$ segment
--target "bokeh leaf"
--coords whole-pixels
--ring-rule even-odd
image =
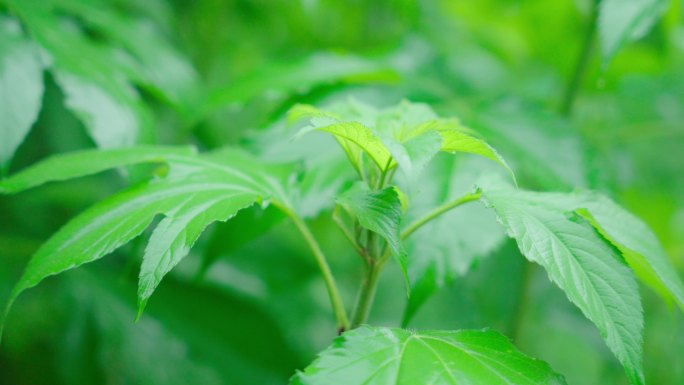
[[[669,4],[669,0],[604,0],[600,2],[599,23],[599,34],[601,42],[601,52],[604,63],[606,63],[627,43],[637,39],[645,35],[658,20],[665,11]]]
[[[40,59],[37,46],[24,36],[18,23],[11,19],[0,16],[0,97],[3,101],[0,105],[0,170],[6,168],[17,148],[23,141],[37,117],[40,109],[43,92],[43,80],[42,76],[43,66]]]

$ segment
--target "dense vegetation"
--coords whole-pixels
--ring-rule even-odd
[[[5,384],[565,384],[684,384],[684,283],[684,156],[684,9],[678,0],[460,1],[255,1],[0,0],[0,298],[6,305],[0,328],[0,383]]]

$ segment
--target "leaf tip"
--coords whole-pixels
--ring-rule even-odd
[[[139,322],[139,321],[143,314],[148,300],[148,298],[139,297],[138,300],[137,312],[134,321],[135,323]]]

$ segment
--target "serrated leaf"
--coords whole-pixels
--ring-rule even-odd
[[[477,136],[475,132],[464,127],[455,119],[441,119],[427,105],[403,101],[397,105],[383,110],[377,110],[351,99],[344,103],[331,106],[329,111],[319,110],[311,106],[296,106],[290,113],[291,118],[310,118],[311,127],[301,132],[316,129],[332,133],[336,137],[354,165],[359,170],[359,149],[351,145],[349,141],[365,151],[378,166],[382,172],[398,165],[413,169],[410,155],[411,151],[418,166],[430,160],[437,151],[470,153],[480,155],[493,160],[508,170],[515,180],[513,172],[503,158],[490,146]],[[437,138],[431,132],[437,133],[441,138],[440,147],[436,147]]]
[[[684,309],[684,284],[674,268],[669,261],[666,254],[655,235],[641,220],[606,197],[596,193],[585,192],[569,195],[564,198],[569,210],[578,210],[608,240],[619,249],[626,261],[639,278],[653,289],[665,299],[672,299],[678,304],[680,308]],[[559,202],[564,201],[560,197]]]
[[[42,78],[43,66],[36,46],[22,34],[19,24],[14,20],[0,16],[0,98],[2,102],[0,106],[0,169],[6,168],[16,150],[23,141],[37,117],[41,106],[41,101],[44,87]]]
[[[483,156],[494,161],[503,167],[508,171],[515,182],[515,174],[503,157],[492,147],[483,140],[477,137],[477,134],[461,125],[457,120],[442,120],[433,124],[429,123],[428,129],[436,131],[441,135],[443,139],[441,151],[453,153],[458,152],[470,153]]]
[[[300,132],[300,135],[312,130],[318,130],[330,133],[334,136],[347,155],[351,163],[359,170],[361,159],[360,160],[361,151],[365,152],[375,163],[381,171],[388,168],[392,158],[390,153],[377,135],[368,127],[358,122],[343,121],[334,114],[321,111],[312,106],[298,105],[290,111],[289,116],[292,121],[303,118],[307,118],[311,119],[311,125]]]
[[[442,136],[434,132],[426,132],[402,143],[392,138],[383,139],[383,141],[404,174],[410,179],[416,177],[440,150],[442,146]]]
[[[16,298],[25,290],[36,285],[46,277],[57,274],[103,257],[142,233],[160,213],[166,216],[155,230],[145,255],[141,278],[140,301],[142,306],[163,276],[184,257],[203,229],[215,220],[226,220],[243,208],[257,202],[265,202],[273,196],[285,201],[284,191],[277,186],[279,176],[265,175],[265,168],[239,151],[223,150],[201,156],[165,156],[171,167],[165,177],[126,190],[100,202],[73,219],[43,244],[30,261],[22,277],[13,290],[6,309],[8,310]],[[109,166],[118,166],[126,162],[157,160],[160,153],[169,155],[161,150],[155,156],[145,155],[141,149],[90,152],[92,167],[64,173],[52,179],[95,172]],[[44,173],[60,162],[47,160],[47,166],[39,164],[25,172],[22,180],[26,181],[26,175],[38,177],[27,180],[35,185],[51,179]],[[83,152],[71,157],[62,155],[65,160],[83,159]],[[128,155],[118,162],[111,154]],[[277,173],[279,167],[269,167]]]
[[[397,192],[395,187],[389,187],[379,191],[370,191],[363,185],[358,184],[337,198],[337,202],[358,219],[361,226],[382,236],[387,242],[391,250],[393,255],[398,261],[403,271],[406,269],[406,253],[402,244],[399,231],[402,217],[402,203]]]
[[[165,163],[175,157],[181,158],[195,153],[194,149],[189,147],[139,146],[130,148],[105,150],[85,150],[52,156],[5,179],[0,181],[0,193],[12,194],[50,182],[66,180],[98,173],[110,169],[142,163]]]
[[[369,327],[362,327],[343,334],[308,367],[293,377],[289,385],[362,385],[367,384],[400,385],[430,384],[439,385],[469,384],[474,385],[519,385],[566,384],[564,378],[552,370],[546,363],[528,357],[519,352],[507,338],[497,332],[486,330],[432,331],[415,332],[401,329]]]
[[[166,218],[160,222],[152,234],[144,254],[140,274],[140,281],[138,293],[138,314],[141,314],[148,300],[165,275],[187,255],[195,242],[209,224],[219,221],[225,221],[236,215],[238,211],[250,206],[259,200],[260,196],[253,192],[237,191],[230,193],[225,190],[215,190],[188,195],[185,201],[166,214]]]
[[[642,357],[643,317],[639,293],[633,274],[618,254],[595,230],[588,222],[576,214],[568,213],[564,202],[559,202],[555,194],[536,193],[507,189],[482,192],[485,202],[494,210],[511,237],[515,239],[523,255],[531,261],[539,264],[545,268],[551,280],[563,290],[571,301],[597,326],[602,337],[624,367],[628,377],[633,384],[643,384]]]
[[[603,62],[606,63],[617,53],[622,46],[645,35],[663,14],[669,5],[669,0],[602,0],[599,5],[600,9],[598,22],[599,26],[599,34],[601,42],[601,50]]]

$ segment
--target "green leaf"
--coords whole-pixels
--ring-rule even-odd
[[[568,196],[566,199],[569,205],[568,209],[577,210],[607,239],[620,250],[625,260],[640,279],[652,288],[665,299],[674,300],[684,310],[684,284],[669,261],[666,254],[655,235],[641,220],[618,205],[603,195],[591,192],[584,192]]]
[[[177,51],[163,36],[162,32],[152,23],[144,19],[137,19],[122,13],[108,2],[103,0],[88,2],[73,0],[57,0],[56,5],[60,10],[77,16],[108,40],[109,44],[122,47],[131,55],[129,76],[131,80],[148,88],[163,100],[182,110],[193,105],[198,85],[197,75],[190,62]]]
[[[23,141],[37,117],[41,106],[41,100],[43,92],[43,82],[42,75],[43,67],[39,57],[37,47],[21,33],[20,25],[15,21],[4,17],[0,17],[0,99],[4,102],[0,103],[0,120],[2,127],[0,131],[0,169],[6,168],[14,153],[18,147]]]
[[[164,276],[186,256],[195,242],[207,226],[217,221],[225,221],[236,215],[238,211],[250,206],[260,199],[259,195],[249,191],[245,192],[239,188],[234,192],[230,193],[225,189],[219,189],[209,192],[204,192],[188,195],[182,203],[166,214],[167,216],[155,229],[146,248],[140,272],[140,283],[138,293],[139,310],[138,315],[142,313],[147,301]]]
[[[127,75],[131,58],[115,47],[101,44],[91,39],[74,25],[64,22],[53,1],[27,0],[17,3],[14,7],[34,39],[43,49],[42,53],[57,83],[65,94],[65,104],[84,124],[88,133],[99,147],[105,148],[124,147],[145,141],[152,131],[152,115],[143,101]]]
[[[394,70],[386,64],[364,59],[357,56],[325,52],[312,55],[298,62],[288,61],[284,63],[269,64],[217,88],[211,91],[198,109],[197,114],[197,119],[204,118],[231,104],[248,101],[269,91],[288,96],[316,86],[340,83],[383,83],[394,82],[399,78]]]
[[[453,153],[460,152],[475,154],[491,159],[503,167],[508,171],[515,182],[515,175],[510,167],[504,159],[495,149],[479,138],[475,132],[462,126],[458,120],[442,120],[435,123],[429,123],[425,129],[433,130],[439,133],[443,139],[441,151]]]
[[[454,280],[471,272],[472,267],[496,249],[505,240],[505,234],[492,212],[477,204],[467,204],[451,212],[444,213],[428,223],[404,240],[408,253],[408,271],[411,287],[411,294],[405,309],[402,324],[405,327],[426,301],[437,291]],[[443,154],[435,159],[415,183],[416,190],[410,198],[412,205],[407,213],[405,222],[411,223],[442,204],[459,199],[472,192],[472,186],[484,175],[499,174],[506,179],[504,172],[496,165],[484,159],[475,157],[459,158]]]
[[[544,362],[527,357],[518,351],[507,338],[497,332],[485,330],[437,331],[416,332],[400,329],[368,327],[362,327],[341,335],[307,368],[293,377],[290,385],[331,385],[335,384],[360,385],[367,384],[400,385],[429,384],[517,385],[566,384],[564,378],[555,372]]]
[[[489,106],[477,113],[477,120],[470,123],[480,132],[508,159],[525,185],[539,186],[551,190],[566,190],[587,185],[586,152],[580,139],[576,134],[577,130],[565,120],[558,116],[545,112],[537,107],[512,103],[501,103],[494,106]]]
[[[669,4],[669,0],[604,0],[600,2],[599,25],[599,35],[601,42],[601,50],[603,61],[606,64],[624,45],[645,35],[658,20],[666,10]]]
[[[139,146],[130,148],[105,150],[85,150],[52,156],[5,179],[0,181],[0,193],[12,194],[50,182],[66,180],[98,173],[110,169],[142,163],[165,163],[175,158],[180,159],[195,153],[194,148],[186,147]]]
[[[403,143],[391,138],[383,139],[383,141],[402,171],[409,179],[414,178],[419,174],[440,150],[442,146],[442,136],[434,132],[429,131],[415,137]]]
[[[265,174],[266,168],[239,151],[225,150],[200,156],[185,156],[163,149],[146,155],[144,149],[137,149],[89,152],[92,167],[73,170],[54,176],[52,180],[95,172],[110,166],[118,166],[136,161],[159,160],[162,153],[172,166],[166,176],[134,187],[101,201],[72,220],[43,244],[30,261],[23,275],[10,296],[6,311],[23,291],[36,285],[49,276],[69,270],[107,255],[142,233],[160,213],[167,217],[156,227],[145,254],[140,279],[139,301],[141,309],[163,276],[186,256],[191,246],[207,225],[218,220],[227,220],[243,208],[272,198],[284,206],[287,196],[279,186],[280,168],[273,166],[268,167],[274,174]],[[56,158],[37,165],[24,172],[22,188],[51,180],[46,172],[55,168],[61,158]],[[74,159],[84,160],[84,152],[60,157],[73,163]],[[125,155],[117,162],[115,154]]]
[[[402,203],[395,187],[388,187],[379,191],[370,191],[365,185],[357,184],[337,198],[337,202],[358,219],[361,226],[382,236],[387,242],[394,256],[398,261],[404,272],[406,268],[406,253],[401,242],[400,229],[402,214]]]
[[[361,160],[360,158],[362,151],[364,152],[373,160],[380,170],[386,170],[390,164],[392,158],[390,152],[375,133],[372,129],[358,122],[345,121],[336,114],[319,110],[312,106],[306,105],[295,105],[288,114],[290,122],[305,118],[310,119],[310,126],[303,129],[299,134],[300,135],[313,130],[319,130],[333,134],[355,168],[360,169]]]
[[[432,158],[437,151],[470,153],[480,155],[493,160],[508,170],[515,180],[513,172],[503,158],[490,146],[478,137],[475,132],[464,127],[455,119],[441,119],[427,105],[403,101],[397,105],[383,110],[378,110],[351,99],[346,102],[331,106],[329,111],[323,111],[311,106],[295,106],[290,113],[290,121],[309,117],[312,126],[304,129],[302,133],[315,129],[325,131],[335,135],[355,167],[360,170],[360,153],[359,148],[368,154],[382,172],[398,165],[408,168],[407,172],[413,173],[415,168],[420,168]],[[439,134],[440,146],[436,146],[438,139],[432,132]]]
[[[557,200],[560,194],[537,193],[504,189],[483,192],[484,201],[495,211],[501,222],[518,244],[522,254],[528,259],[543,266],[546,270],[550,279],[564,291],[568,297],[597,327],[602,337],[624,367],[632,384],[643,384],[642,355],[643,317],[638,288],[633,275],[620,256],[594,229],[589,223],[578,215],[567,211],[565,202]]]

